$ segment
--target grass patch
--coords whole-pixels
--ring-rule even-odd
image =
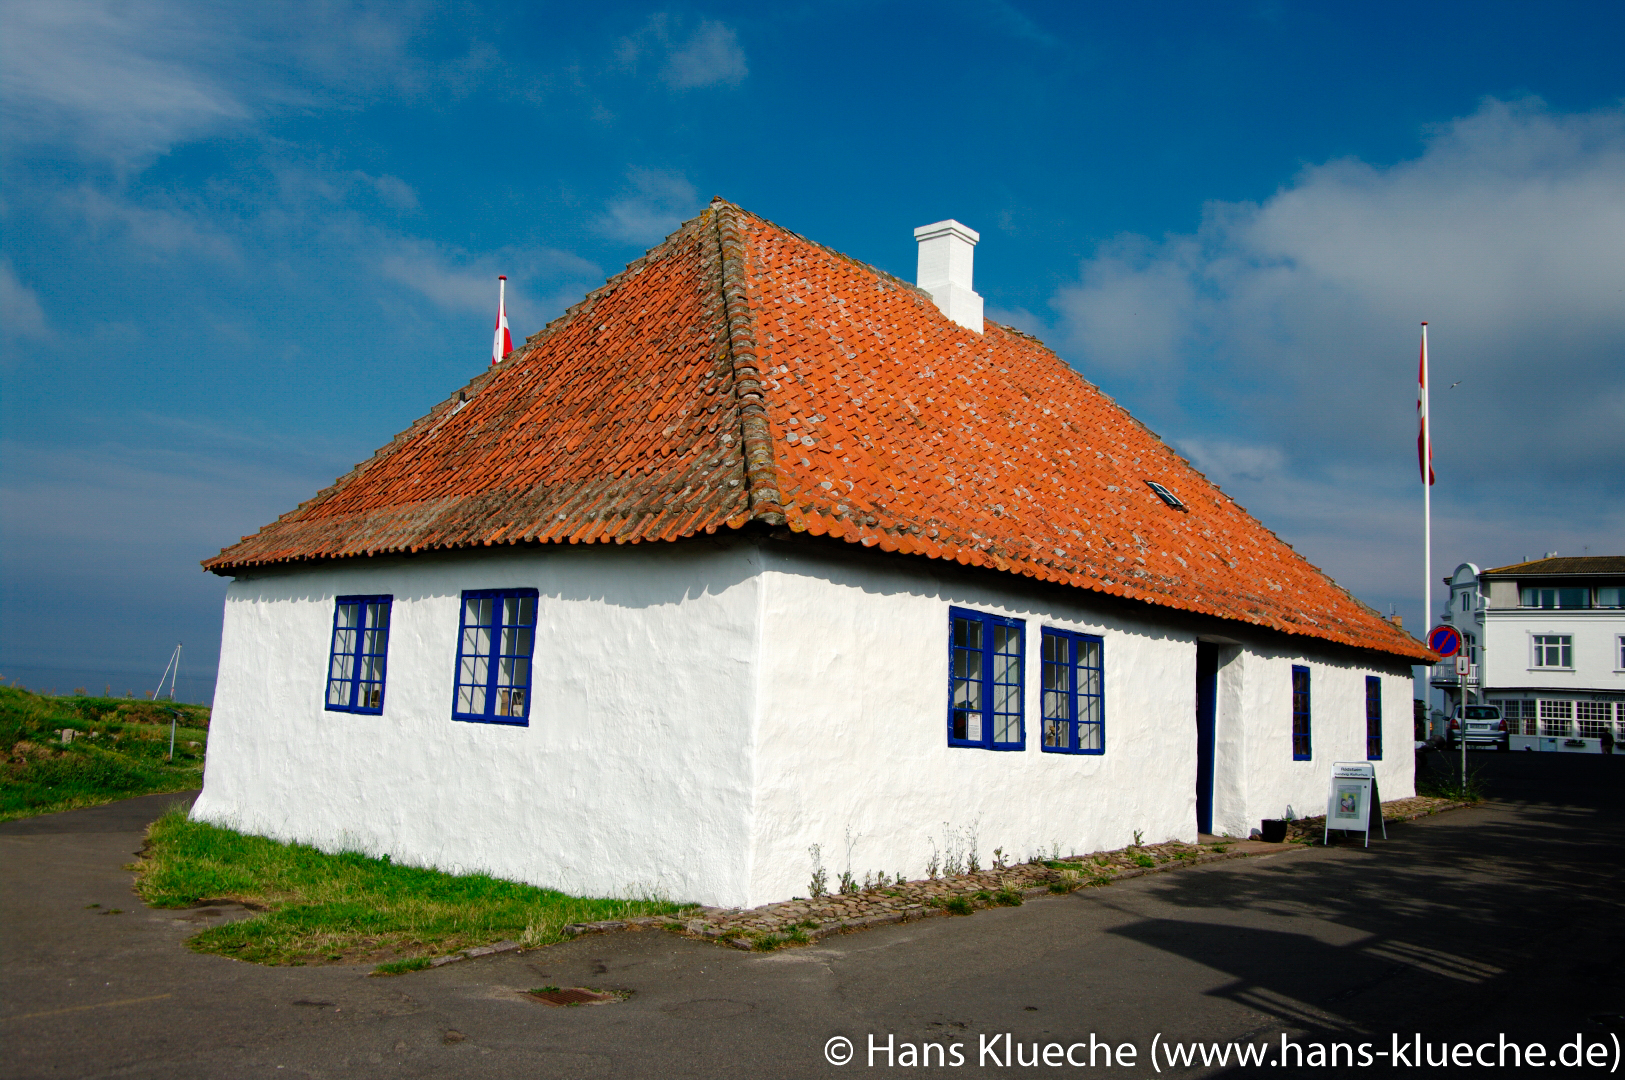
[[[1024,899],[1022,893],[1006,885],[993,895],[992,899],[995,904],[1002,906],[1022,906]]]
[[[396,975],[428,968],[431,963],[431,958],[424,956],[380,964],[374,970],[373,975]]]
[[[20,687],[0,686],[0,746],[7,756],[0,768],[0,821],[96,805],[140,795],[185,790],[201,786],[210,710],[203,706],[176,703],[173,707],[183,715],[176,733],[174,762],[168,761],[170,715],[161,704],[143,700],[82,696],[58,697],[34,693]],[[59,733],[65,729],[73,731],[72,741],[64,745]]]
[[[1155,859],[1150,856],[1142,854],[1139,854],[1134,856],[1132,861],[1138,866],[1146,868],[1154,867],[1156,863]]]
[[[1482,768],[1469,769],[1464,780],[1453,772],[1442,776],[1430,771],[1417,775],[1415,787],[1417,795],[1447,799],[1460,802],[1477,803],[1486,799],[1486,786],[1481,774]]]
[[[189,820],[178,806],[148,827],[148,846],[138,865],[137,892],[155,907],[185,907],[207,899],[230,899],[266,909],[255,917],[203,931],[187,943],[195,950],[266,964],[328,963],[337,960],[383,960],[391,953],[410,961],[512,938],[531,948],[562,940],[562,927],[572,923],[676,913],[682,906],[662,900],[587,899],[478,874],[457,875],[396,864],[354,852],[325,853],[307,845],[287,844]]]
[[[952,915],[971,915],[974,909],[969,899],[963,896],[955,896],[945,900],[941,904],[941,909]]]

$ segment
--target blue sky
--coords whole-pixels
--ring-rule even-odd
[[[212,680],[224,585],[196,563],[287,510],[366,456],[487,362],[496,273],[506,272],[515,339],[534,331],[718,194],[814,239],[912,279],[915,226],[952,216],[981,231],[975,280],[992,317],[1035,332],[1355,594],[1416,624],[1421,610],[1420,494],[1414,458],[1414,371],[1419,320],[1432,322],[1437,450],[1435,578],[1463,559],[1491,566],[1538,554],[1625,553],[1625,64],[1625,9],[1615,4],[714,4],[710,5],[10,3],[0,6],[0,528],[0,673],[36,687],[146,689],[183,640],[182,693],[205,695]]]

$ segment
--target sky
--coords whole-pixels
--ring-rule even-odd
[[[181,642],[180,698],[211,695],[226,584],[197,563],[312,496],[488,363],[497,273],[506,273],[514,339],[529,335],[719,195],[794,231],[912,281],[915,226],[952,217],[980,231],[975,280],[990,317],[1038,335],[1319,567],[1371,605],[1421,623],[1423,576],[1415,401],[1419,322],[1429,320],[1435,389],[1434,588],[1461,561],[1490,567],[1544,554],[1625,554],[1625,63],[1625,6],[1605,3],[862,4],[206,3],[0,3],[0,675],[38,689],[147,692]]]

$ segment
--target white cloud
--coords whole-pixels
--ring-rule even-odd
[[[19,279],[9,259],[0,258],[0,333],[8,339],[48,340],[51,335],[36,293]]]
[[[394,96],[421,96],[430,84],[453,89],[482,50],[476,42],[467,56],[436,64],[413,60],[406,50],[424,6],[412,2],[383,5],[305,0],[256,5],[221,5],[164,0],[13,0],[0,6],[0,100],[10,141],[73,148],[81,157],[124,169],[141,168],[180,143],[226,131],[252,131],[262,116],[277,108],[369,98],[385,91]]]
[[[645,169],[631,169],[628,177],[631,191],[622,198],[611,202],[595,222],[599,230],[624,242],[651,245],[664,238],[684,220],[699,210],[699,197],[694,187],[681,174]]]
[[[1488,101],[1476,113],[1433,130],[1420,156],[1384,168],[1346,159],[1310,167],[1261,204],[1210,204],[1196,236],[1114,239],[1083,264],[1079,281],[1051,299],[1082,369],[1164,407],[1177,390],[1188,422],[1200,429],[1205,417],[1245,415],[1263,441],[1290,447],[1299,464],[1356,457],[1374,461],[1380,446],[1402,447],[1413,419],[1415,352],[1420,320],[1431,321],[1436,383],[1464,382],[1438,409],[1441,435],[1466,447],[1475,466],[1520,471],[1539,459],[1543,467],[1615,475],[1625,442],[1618,419],[1625,407],[1625,128],[1625,109],[1558,116],[1536,101]],[[1585,438],[1553,440],[1554,430],[1585,431]]]
[[[89,238],[103,245],[114,239],[144,257],[186,255],[200,255],[221,261],[238,259],[237,244],[226,231],[234,224],[230,219],[169,206],[145,206],[130,200],[121,194],[113,194],[87,184],[61,194],[56,203],[84,225]]]
[[[748,74],[746,58],[733,30],[718,22],[704,21],[681,45],[670,53],[662,73],[664,80],[674,88],[683,89],[715,85],[738,86]]]
[[[384,278],[406,286],[448,311],[495,315],[498,274],[508,274],[507,302],[516,342],[523,331],[532,333],[549,314],[574,301],[605,277],[597,265],[570,253],[547,248],[516,248],[474,255],[424,241],[403,239],[386,244],[378,269]]]
[[[1222,486],[1228,487],[1239,481],[1277,481],[1283,476],[1287,462],[1286,456],[1278,447],[1248,445],[1199,439],[1183,439],[1178,442],[1177,447],[1197,469]]]
[[[617,43],[615,67],[624,72],[636,74],[650,55],[663,58],[658,75],[671,88],[682,90],[717,85],[737,87],[749,73],[747,59],[734,30],[720,22],[704,20],[688,35],[680,35],[680,22],[667,13],[655,13],[638,30]]]

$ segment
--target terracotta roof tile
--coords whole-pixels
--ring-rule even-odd
[[[313,499],[203,564],[219,574],[283,562],[506,543],[671,540],[759,521],[895,552],[974,565],[1417,659],[1431,656],[1424,647],[1333,583],[1035,338],[990,322],[979,335],[948,320],[923,291],[719,201]],[[1146,482],[1167,485],[1189,510],[1167,507]]]

